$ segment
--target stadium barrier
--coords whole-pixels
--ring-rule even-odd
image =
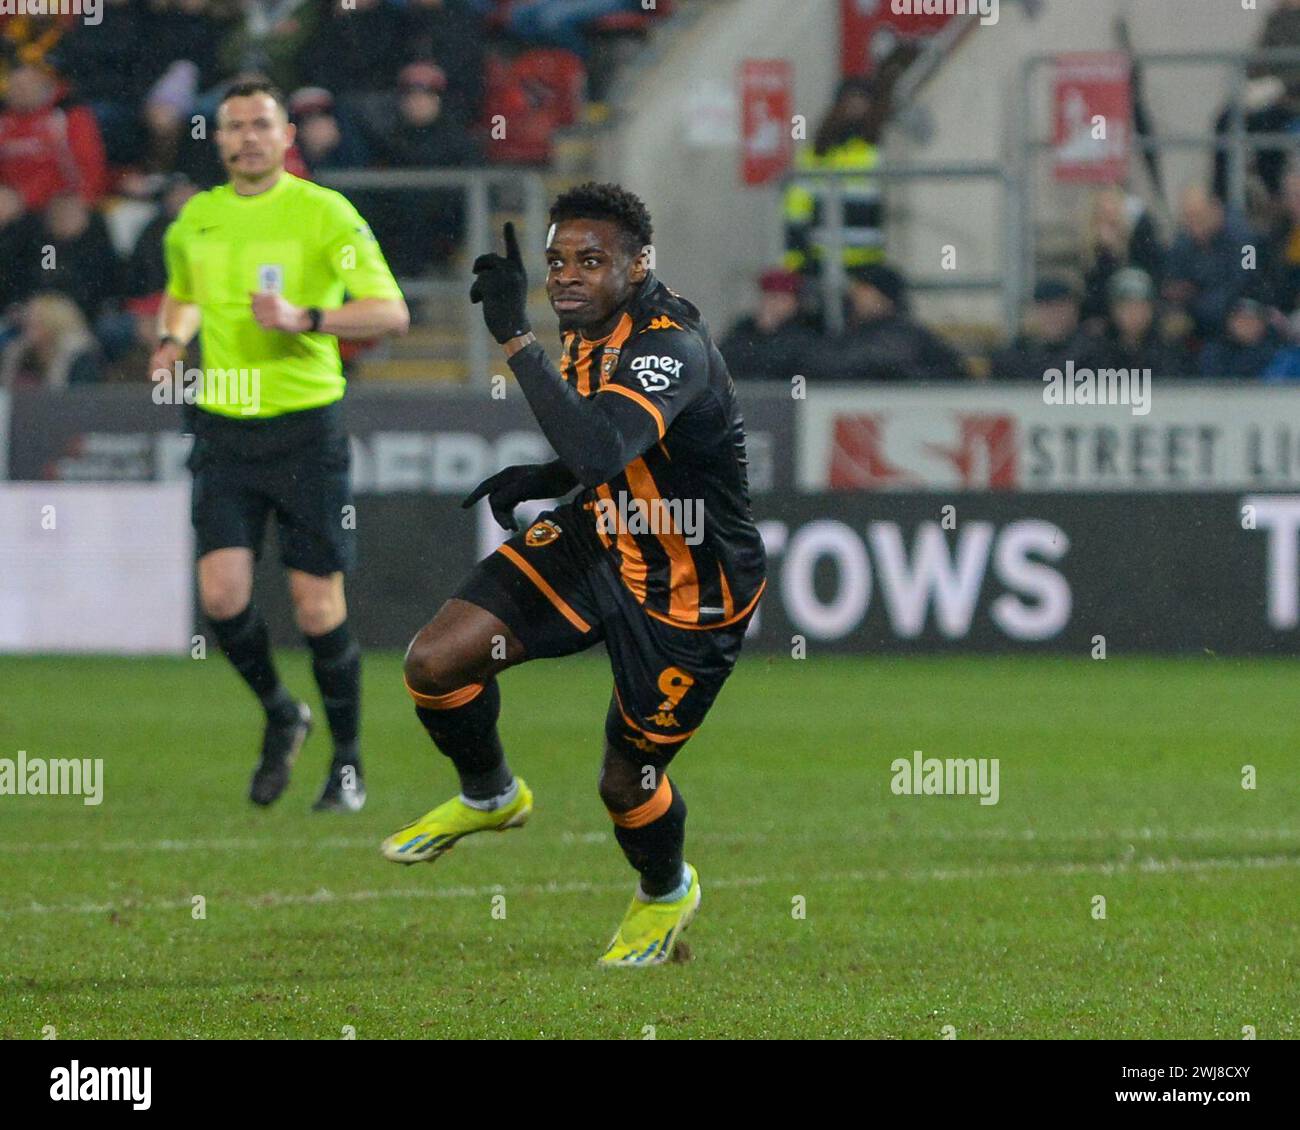
[[[514,167],[457,169],[322,169],[314,179],[347,195],[360,191],[406,193],[439,189],[457,192],[465,209],[464,248],[486,250],[499,247],[500,235],[493,223],[494,208],[522,214],[523,226],[520,236],[524,247],[542,253],[547,230],[548,202],[546,182],[539,173]],[[402,291],[408,299],[445,299],[462,312],[468,366],[472,380],[483,387],[493,372],[493,344],[478,308],[463,301],[472,278],[466,270],[417,279],[401,278]]]
[[[1147,407],[1046,404],[1041,389],[1010,387],[818,387],[796,401],[784,389],[744,389],[754,509],[770,554],[769,589],[752,630],[752,647],[770,651],[906,652],[1015,651],[1296,654],[1300,647],[1300,418],[1286,389],[1189,383],[1158,387]],[[469,391],[357,386],[345,402],[352,439],[361,567],[349,583],[354,622],[366,646],[402,647],[501,535],[484,505],[468,515],[458,503],[475,484],[502,466],[551,456],[520,395],[489,402]],[[173,505],[190,441],[179,433],[180,409],[150,402],[148,385],[67,392],[21,391],[11,398],[4,555],[21,558],[32,544],[12,537],[69,483],[154,483],[171,526],[118,518],[96,528],[117,534],[123,551],[141,548],[157,554],[134,580],[152,592],[186,571],[176,549],[187,536],[185,507]],[[260,598],[282,643],[297,644],[270,537]],[[0,605],[11,616],[34,600],[41,571],[0,569]],[[62,647],[62,629],[48,619],[21,645],[32,651]],[[64,522],[64,548],[106,553]]]

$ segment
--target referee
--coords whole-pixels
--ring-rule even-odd
[[[155,381],[175,372],[196,332],[201,338],[203,377],[195,396],[192,507],[201,605],[223,652],[260,701],[267,715],[261,753],[249,790],[253,803],[268,806],[285,791],[292,763],[312,727],[311,711],[281,684],[272,659],[267,625],[252,601],[253,573],[269,514],[275,514],[279,545],[299,628],[306,638],[334,744],[332,765],[316,810],[358,811],[365,800],[359,753],[360,652],[349,631],[343,579],[355,556],[349,446],[340,411],[345,385],[336,338],[361,339],[406,332],[410,321],[405,301],[367,225],[346,197],[286,172],[283,160],[296,135],[280,92],[266,80],[252,79],[230,87],[218,109],[216,139],[229,182],[191,198],[164,236],[168,280],[159,317],[160,340],[150,362]]]

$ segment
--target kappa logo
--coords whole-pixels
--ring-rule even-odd
[[[683,327],[668,317],[662,315],[654,318],[645,328],[642,332],[653,330],[682,329]]]
[[[551,520],[542,520],[530,527],[525,536],[525,544],[530,547],[541,547],[549,544],[557,540],[561,533],[561,528]]]
[[[629,733],[625,735],[625,740],[631,745],[647,753],[653,753],[658,752],[655,744],[647,739]]]
[[[647,717],[647,721],[661,728],[678,728],[680,725],[673,712],[661,709],[659,712]]]

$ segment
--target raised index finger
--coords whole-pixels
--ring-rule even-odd
[[[513,222],[508,220],[504,226],[504,235],[506,250],[506,258],[512,262],[522,264],[522,257]]]

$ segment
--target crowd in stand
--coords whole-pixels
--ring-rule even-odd
[[[849,280],[843,333],[825,334],[819,268],[823,249],[810,245],[810,232],[824,220],[825,185],[794,183],[786,197],[787,268],[762,275],[758,307],[728,332],[720,347],[738,378],[789,380],[948,380],[1041,381],[1049,369],[1146,369],[1161,378],[1300,379],[1300,160],[1291,168],[1292,151],[1263,149],[1249,168],[1253,207],[1249,216],[1234,214],[1224,205],[1228,166],[1218,158],[1205,185],[1192,185],[1182,192],[1168,239],[1142,198],[1115,187],[1095,192],[1074,274],[1046,275],[1035,287],[1020,335],[1002,349],[962,357],[910,314],[905,280],[885,262],[883,205],[869,175],[891,95],[887,77],[874,83],[846,82],[798,168],[834,168],[863,175],[846,177],[844,264]],[[1251,131],[1300,134],[1300,66],[1263,61],[1252,66],[1245,125]],[[1258,46],[1300,48],[1300,0],[1277,0]],[[1225,111],[1216,128],[1227,130],[1231,111]]]
[[[75,16],[0,16],[0,387],[17,383],[74,384],[99,380],[111,363],[137,374],[136,355],[151,342],[164,276],[162,232],[193,192],[224,179],[209,132],[224,87],[241,74],[266,73],[286,91],[298,133],[287,167],[303,177],[331,168],[456,168],[497,160],[483,128],[494,64],[491,34],[564,53],[581,70],[601,21],[642,10],[639,0],[351,0],[346,7],[337,0],[105,0],[102,24],[88,25]],[[1162,377],[1300,378],[1300,165],[1288,172],[1288,152],[1266,148],[1251,164],[1258,206],[1242,217],[1225,208],[1226,165],[1218,159],[1206,184],[1184,190],[1169,237],[1139,197],[1114,188],[1095,194],[1076,275],[1040,279],[1021,334],[1004,348],[981,356],[964,355],[914,316],[907,279],[885,260],[887,217],[874,169],[896,79],[909,60],[902,55],[883,64],[874,80],[846,81],[811,142],[801,147],[784,201],[787,250],[783,265],[762,274],[758,306],[720,344],[738,379],[1039,381],[1049,368],[1145,368]],[[419,275],[456,253],[464,229],[458,192],[432,188],[411,193],[353,193],[400,277]],[[825,170],[841,171],[848,284],[843,331],[830,336],[819,308]],[[1300,131],[1300,67],[1261,64],[1252,69],[1245,124],[1247,130]],[[1300,47],[1300,0],[1278,0],[1260,45]],[[539,75],[559,65],[549,56]]]
[[[191,194],[224,180],[211,134],[221,94],[235,78],[251,73],[267,74],[286,92],[298,135],[287,161],[289,171],[308,178],[327,168],[452,168],[528,158],[504,146],[494,153],[484,122],[493,55],[509,61],[541,48],[568,55],[580,75],[601,20],[642,10],[637,0],[322,0],[104,0],[101,23],[89,25],[76,15],[0,15],[0,387],[17,383],[73,384],[101,380],[109,368],[138,380],[165,278],[161,234]],[[399,276],[422,275],[457,251],[463,228],[459,193],[433,189],[416,193],[378,193],[359,201]],[[546,92],[534,87],[525,92],[547,127]]]
[[[719,346],[738,377],[789,381],[796,374],[815,380],[959,380],[978,375],[994,381],[1041,380],[1049,369],[1149,369],[1154,377],[1300,379],[1300,170],[1283,175],[1275,220],[1263,231],[1233,216],[1207,188],[1192,186],[1183,193],[1177,230],[1168,246],[1160,240],[1150,217],[1118,191],[1101,191],[1094,202],[1091,241],[1077,278],[1046,276],[1036,285],[1021,335],[987,357],[963,357],[910,314],[905,280],[886,263],[849,268],[845,329],[841,335],[826,335],[816,308],[820,288],[814,276],[775,268],[761,276],[758,310],[735,325]]]

